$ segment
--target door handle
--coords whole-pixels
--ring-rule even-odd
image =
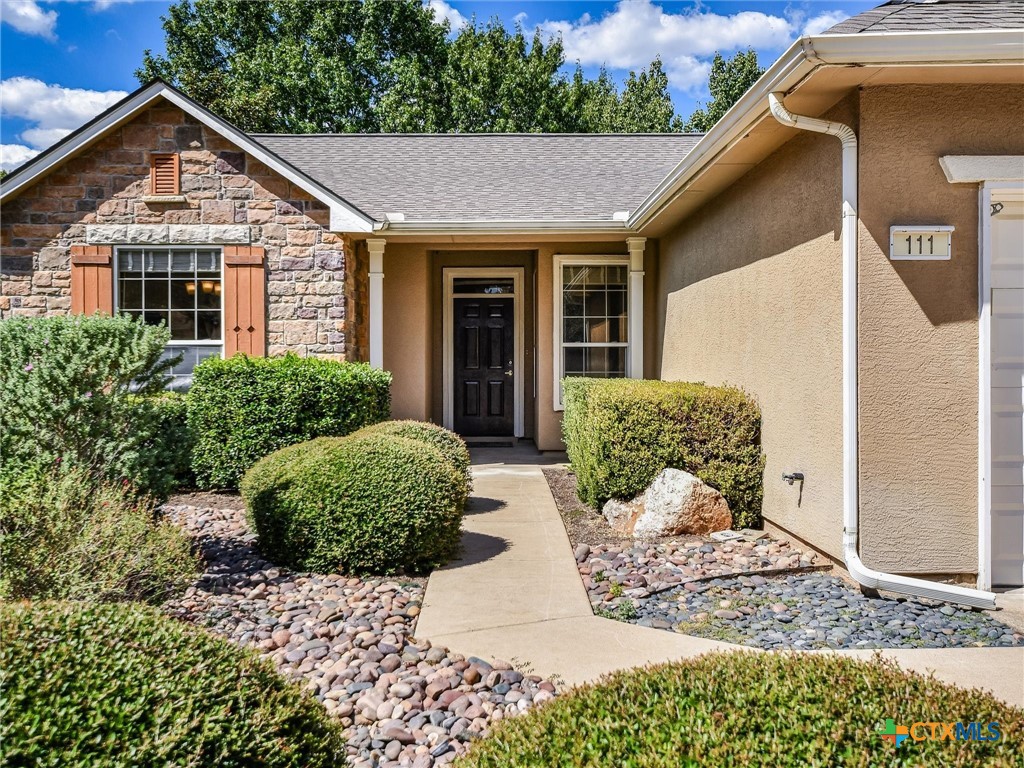
[[[504,375],[508,376],[512,376],[514,375],[513,371],[509,370],[504,373]]]

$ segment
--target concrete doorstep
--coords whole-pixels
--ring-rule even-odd
[[[589,683],[614,671],[693,657],[711,651],[759,650],[707,639],[648,628],[595,616],[578,572],[566,532],[540,467],[559,460],[540,456],[527,449],[486,449],[474,449],[474,492],[464,519],[462,558],[431,574],[416,627],[416,635],[465,655],[510,661],[525,669],[572,686]],[[1024,706],[1024,648],[961,648],[951,649],[800,651],[804,653],[836,653],[869,660],[878,652],[909,670],[935,675],[937,679],[968,688],[980,688],[1013,705]]]

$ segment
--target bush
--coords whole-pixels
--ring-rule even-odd
[[[456,434],[435,424],[410,420],[401,420],[397,421],[386,421],[364,428],[353,435],[357,437],[378,434],[394,435],[423,442],[435,447],[458,473],[464,477],[467,496],[472,491],[472,477],[470,467],[471,459],[466,443]]]
[[[149,326],[123,316],[109,317],[97,315],[92,317],[15,318],[0,321],[0,449],[6,477],[21,471],[50,471],[54,466],[75,467],[112,480],[127,480],[141,490],[163,495],[174,483],[163,464],[164,457],[152,448],[160,439],[161,419],[149,396],[162,393],[171,361],[161,361],[169,334],[166,328]]]
[[[466,494],[464,479],[433,446],[399,436],[382,434],[353,438],[322,438],[282,449],[256,463],[240,483],[251,523],[259,536],[260,548],[269,559],[300,569],[321,572],[370,573],[417,572],[446,562],[457,551],[460,535],[462,501]]]
[[[155,436],[148,446],[154,455],[153,467],[158,471],[145,480],[145,484],[153,495],[163,498],[178,488],[192,486],[194,482],[191,466],[192,440],[187,421],[187,408],[184,394],[169,390],[157,395],[139,400],[139,407],[151,409],[156,419],[157,429]]]
[[[209,358],[196,367],[191,388],[186,396],[189,427],[193,436],[192,465],[198,487],[203,488],[235,488],[244,474],[256,461],[280,448],[321,436],[343,436],[362,427],[388,418],[390,411],[390,374],[360,363],[348,363],[289,355],[273,358],[250,358],[240,354],[228,360]]]
[[[731,508],[734,528],[760,527],[764,460],[760,445],[760,410],[742,391],[731,387],[711,387],[703,384],[622,379],[610,380],[570,378],[563,381],[565,406],[563,433],[571,466],[577,476],[580,499],[598,509],[610,498],[629,499],[641,493],[666,466],[690,472],[721,492]]]
[[[77,469],[51,476],[25,473],[12,480],[0,498],[0,547],[4,560],[0,581],[0,599],[61,599],[115,601],[138,600],[157,603],[187,586],[198,570],[198,560],[185,533],[176,525],[157,519],[151,500],[136,497],[132,488],[123,483],[96,482],[82,470]]]
[[[523,716],[502,721],[489,737],[474,743],[459,768],[593,767],[644,768],[679,768],[683,766],[786,766],[1017,765],[1024,749],[1023,712],[976,691],[968,691],[900,670],[881,656],[867,663],[833,655],[746,653],[710,654],[685,661],[619,673],[559,698]],[[984,732],[990,722],[999,722],[1003,736],[999,741],[907,741],[897,748],[881,739],[876,730],[888,717],[909,728],[914,722],[980,722]]]
[[[206,766],[323,767],[341,765],[345,760],[344,738],[319,704],[254,655],[142,606],[111,606],[76,603],[38,603],[0,605],[5,634],[0,654],[4,675],[0,704],[0,728],[5,764],[68,768],[91,766]]]

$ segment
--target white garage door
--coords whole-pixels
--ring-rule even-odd
[[[1002,210],[991,219],[992,269],[991,368],[991,460],[992,586],[1019,586],[1024,584],[1024,202],[1009,199],[1002,202]]]

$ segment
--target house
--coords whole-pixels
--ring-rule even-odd
[[[182,378],[206,355],[299,353],[369,361],[394,373],[394,416],[434,420],[475,439],[521,437],[543,450],[560,449],[560,378],[570,375],[627,376],[737,384],[752,394],[763,408],[766,523],[841,561],[864,584],[988,605],[992,595],[942,582],[987,588],[1024,583],[1024,4],[1007,0],[895,0],[794,44],[707,135],[247,135],[160,81],[145,86],[3,180],[0,315],[122,311],[170,326]]]

